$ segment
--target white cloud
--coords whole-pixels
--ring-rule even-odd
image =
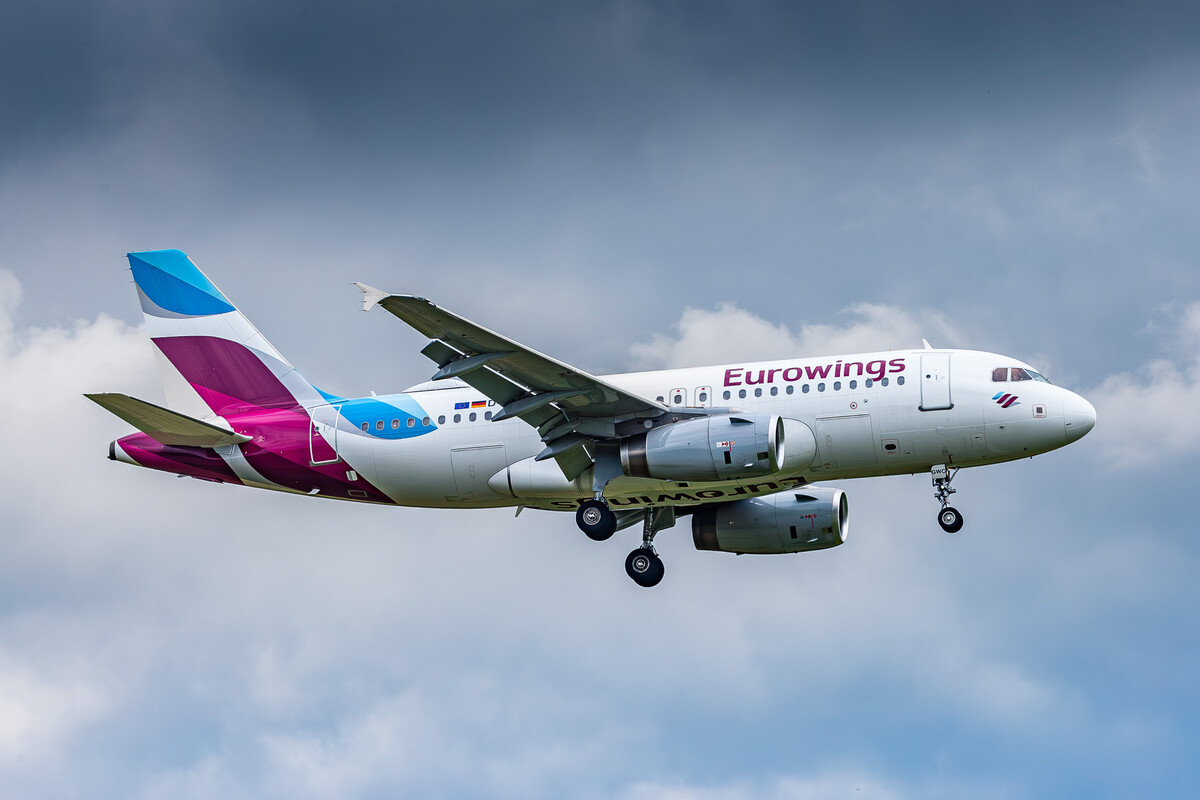
[[[620,796],[620,800],[827,800],[831,798],[850,797],[856,800],[896,800],[908,796],[903,790],[867,775],[829,774],[812,777],[787,776],[773,779],[706,786],[701,785],[640,783],[633,786]]]
[[[687,308],[674,326],[674,335],[657,334],[648,342],[633,345],[630,350],[637,369],[660,369],[754,360],[763,360],[920,347],[922,338],[930,339],[935,346],[953,346],[961,337],[953,324],[940,312],[924,310],[913,313],[895,306],[867,303],[854,304],[840,311],[849,321],[840,325],[804,323],[795,334],[787,325],[770,322],[734,304],[724,303],[712,310]]]
[[[57,681],[44,671],[36,672],[26,665],[5,663],[4,652],[0,653],[0,764],[22,761],[41,763],[47,760],[54,761],[71,734],[103,713],[107,704],[101,692],[94,687],[79,683],[72,677]]]
[[[23,456],[0,464],[0,478],[11,490],[1,577],[17,599],[2,607],[0,689],[11,689],[8,728],[0,726],[0,756],[18,739],[39,744],[20,773],[30,796],[67,795],[75,784],[47,764],[89,762],[114,795],[143,798],[348,797],[394,793],[487,796],[802,798],[847,794],[882,798],[936,795],[890,760],[888,740],[932,714],[952,729],[1046,746],[1071,739],[1096,718],[1076,709],[1072,682],[1048,667],[1039,652],[1056,645],[1028,637],[1026,619],[1045,619],[1036,604],[1059,584],[1052,557],[1030,563],[1003,537],[990,535],[986,498],[1020,491],[1016,468],[989,480],[959,479],[974,534],[950,540],[935,531],[927,478],[848,482],[855,525],[847,546],[805,556],[744,558],[693,551],[687,519],[659,537],[668,580],[652,593],[631,585],[620,566],[635,533],[598,545],[579,536],[569,515],[391,509],[331,503],[173,478],[104,460],[106,442],[128,428],[78,396],[93,388],[159,396],[148,347],[139,330],[107,318],[33,330],[11,324],[20,286],[0,271],[0,387],[20,414],[10,440]],[[643,359],[687,364],[726,346],[824,353],[920,342],[955,343],[954,326],[941,316],[859,304],[841,325],[806,325],[795,331],[733,306],[686,313],[674,332],[641,348]],[[723,778],[708,780],[688,771],[696,752],[737,752]],[[799,775],[790,772],[796,741],[806,742],[827,763],[852,766]],[[660,754],[643,773],[627,769],[649,752]],[[1016,580],[1040,590],[1013,596],[1004,585]],[[1087,592],[1129,579],[1119,570]],[[1090,613],[1081,588],[1072,613]],[[742,738],[760,742],[753,753],[739,749]]]
[[[1165,459],[1193,458],[1200,447],[1200,416],[1190,411],[1196,397],[1200,395],[1200,302],[1188,304],[1168,323],[1157,322],[1149,329],[1162,333],[1173,357],[1155,359],[1132,369],[1113,374],[1088,395],[1097,409],[1097,424],[1095,434],[1102,444],[1105,462],[1110,469],[1121,469],[1161,462]]]

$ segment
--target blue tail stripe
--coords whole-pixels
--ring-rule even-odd
[[[236,309],[188,258],[184,253],[178,250],[162,250],[127,254],[136,283],[150,300],[166,311],[192,316],[199,316],[225,313]]]

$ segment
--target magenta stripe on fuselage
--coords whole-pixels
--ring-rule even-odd
[[[187,475],[204,479],[242,485],[241,481],[224,459],[212,449],[206,448],[163,445],[142,432],[122,437],[117,443],[128,456],[144,467]]]

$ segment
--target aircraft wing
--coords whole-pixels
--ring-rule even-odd
[[[569,480],[576,477],[593,462],[596,441],[618,438],[622,424],[657,417],[667,412],[665,404],[629,392],[478,325],[423,298],[404,295],[391,295],[363,284],[356,284],[364,293],[364,310],[380,305],[432,340],[421,352],[440,366],[433,379],[460,378],[502,407],[492,421],[518,417],[537,428],[548,448],[536,458],[555,458]]]

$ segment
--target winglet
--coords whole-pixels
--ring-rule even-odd
[[[923,338],[922,341],[925,350],[930,350],[935,349],[931,345],[928,340]]]
[[[363,293],[363,311],[369,311],[382,300],[390,295],[388,293],[360,282],[353,282]]]

